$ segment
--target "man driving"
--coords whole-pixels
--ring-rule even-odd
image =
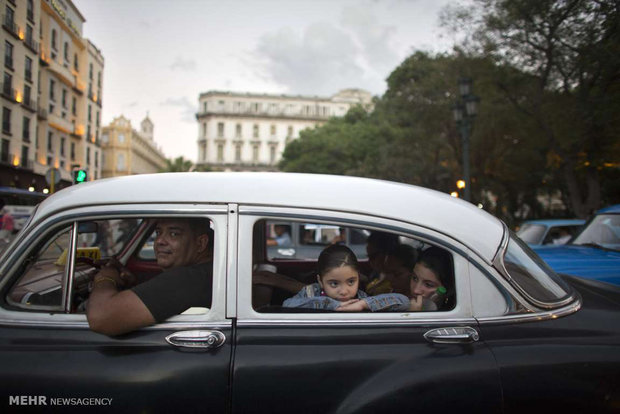
[[[211,307],[212,287],[212,233],[208,219],[200,218],[175,219],[158,219],[155,230],[154,250],[157,263],[164,271],[152,279],[126,290],[121,289],[131,286],[131,275],[115,260],[110,260],[95,276],[92,290],[87,307],[87,317],[90,327],[93,331],[109,335],[120,335],[162,321],[191,307]]]

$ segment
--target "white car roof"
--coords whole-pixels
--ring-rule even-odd
[[[228,203],[285,207],[313,208],[375,215],[407,222],[430,228],[449,235],[460,241],[489,261],[493,258],[503,237],[503,225],[497,218],[469,203],[440,192],[417,186],[366,178],[312,174],[256,172],[205,172],[147,174],[104,179],[72,186],[62,190],[42,202],[36,212],[34,220],[70,208],[88,205],[103,205],[129,203]]]

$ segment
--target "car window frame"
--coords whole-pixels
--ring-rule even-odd
[[[240,256],[238,266],[238,282],[236,295],[238,324],[247,325],[298,324],[364,324],[441,323],[475,323],[472,311],[469,276],[468,255],[473,254],[469,249],[458,241],[438,231],[402,221],[376,216],[346,212],[314,209],[273,207],[242,205],[239,208],[239,238],[238,251],[252,251],[254,224],[260,220],[271,220],[294,221],[331,224],[353,227],[359,227],[371,230],[388,231],[407,237],[415,238],[449,250],[453,255],[455,282],[457,301],[455,308],[448,311],[426,312],[381,312],[371,313],[367,312],[355,313],[262,313],[255,311],[252,306],[252,255]]]
[[[56,311],[33,309],[20,309],[12,307],[6,302],[6,296],[11,287],[19,277],[18,272],[22,262],[33,249],[53,232],[79,221],[97,220],[132,217],[143,218],[172,217],[206,217],[213,223],[215,234],[213,272],[213,303],[208,313],[199,314],[176,315],[162,322],[142,329],[176,329],[208,326],[214,323],[231,324],[226,319],[225,307],[227,271],[227,246],[229,234],[227,205],[219,204],[129,204],[80,207],[64,211],[38,220],[22,234],[16,250],[12,252],[0,266],[0,274],[4,276],[0,281],[0,292],[2,296],[0,308],[0,323],[11,325],[30,326],[34,325],[62,327],[74,327],[89,328],[85,313],[66,313],[64,309]]]

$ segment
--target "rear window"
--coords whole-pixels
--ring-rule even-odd
[[[518,231],[517,234],[521,239],[527,243],[536,244],[540,242],[544,236],[546,230],[546,226],[536,224],[528,223],[524,223]]]
[[[509,242],[503,260],[504,268],[518,289],[522,291],[526,296],[535,301],[539,305],[548,306],[552,306],[567,299],[571,294],[571,288],[539,257],[520,239],[511,231]]]

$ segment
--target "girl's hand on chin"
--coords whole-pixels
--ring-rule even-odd
[[[410,311],[422,311],[423,303],[423,297],[422,295],[418,295],[410,299]]]

